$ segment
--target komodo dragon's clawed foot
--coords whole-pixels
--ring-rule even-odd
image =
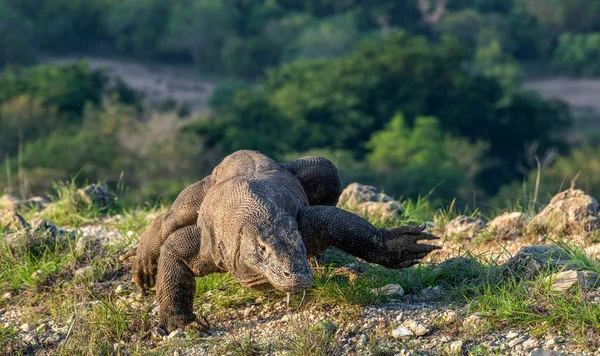
[[[191,318],[183,316],[177,316],[172,315],[168,316],[164,316],[160,318],[159,328],[164,330],[167,334],[177,329],[180,329],[192,333],[208,333],[210,329],[210,325],[208,321],[204,316],[200,315],[196,317]]]

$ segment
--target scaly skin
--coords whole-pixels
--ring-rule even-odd
[[[415,226],[405,226],[393,229],[377,229],[364,218],[335,207],[342,188],[338,171],[330,161],[319,157],[307,157],[294,161],[280,164],[255,151],[238,151],[225,158],[213,171],[210,176],[182,191],[170,210],[156,219],[141,237],[134,269],[134,281],[142,291],[156,284],[160,324],[167,331],[192,325],[199,328],[208,328],[206,321],[197,319],[192,309],[196,277],[215,272],[229,272],[236,281],[250,288],[262,290],[275,288],[287,292],[298,292],[311,286],[313,275],[306,258],[318,254],[332,246],[370,262],[390,268],[405,268],[416,264],[430,252],[440,247],[434,245],[418,244],[418,240],[433,240],[438,238]]]

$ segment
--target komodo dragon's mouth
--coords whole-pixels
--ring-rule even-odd
[[[296,283],[291,283],[287,285],[282,285],[273,283],[265,277],[255,279],[248,281],[240,281],[239,283],[244,285],[249,288],[262,291],[276,289],[288,293],[296,293],[311,287],[312,285],[312,281],[304,280],[306,281],[298,281],[298,279]]]

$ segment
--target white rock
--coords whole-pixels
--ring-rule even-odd
[[[510,340],[508,344],[509,347],[512,348],[520,344],[523,341],[519,338],[515,338],[515,339]]]
[[[389,284],[382,287],[373,289],[371,291],[372,293],[377,294],[389,296],[404,296],[405,293],[403,289],[400,285],[396,284]]]
[[[13,293],[11,292],[7,292],[3,294],[2,297],[5,300],[7,300],[13,297]]]
[[[544,346],[548,348],[550,348],[556,345],[558,342],[557,338],[551,338],[546,341]]]
[[[28,323],[27,323],[20,325],[20,330],[24,332],[29,332],[33,331],[33,326]]]
[[[538,346],[538,342],[535,339],[531,338],[527,340],[523,343],[523,347],[526,351],[527,350],[539,347]]]
[[[449,324],[454,323],[458,321],[458,314],[454,311],[450,310],[445,312],[444,313],[442,317],[442,322]]]
[[[415,335],[410,331],[410,330],[405,327],[399,327],[395,329],[391,333],[393,337],[399,339],[408,338]]]
[[[515,338],[519,336],[519,334],[513,331],[509,332],[506,336],[506,338],[510,340]]]
[[[183,337],[184,336],[184,332],[182,330],[178,329],[177,329],[173,331],[167,336],[167,339],[171,339]]]
[[[430,330],[426,327],[421,324],[420,324],[413,320],[409,320],[402,324],[405,327],[409,330],[416,336],[422,336],[430,332]]]
[[[551,289],[555,291],[563,292],[567,290],[576,285],[579,285],[586,288],[595,288],[600,286],[600,276],[598,273],[591,271],[578,271],[572,270],[568,271],[564,271],[554,274],[548,278],[552,283]]]
[[[467,317],[463,322],[463,329],[478,329],[483,328],[487,326],[487,319],[483,316],[479,314],[475,313]]]
[[[455,353],[459,353],[462,351],[463,345],[463,341],[461,340],[457,340],[453,342],[449,345],[450,352]]]

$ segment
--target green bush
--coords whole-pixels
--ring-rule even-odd
[[[565,70],[577,75],[588,76],[600,76],[600,32],[595,33],[581,34],[564,33],[560,36],[558,46],[554,53],[552,62],[555,67],[560,69]]]
[[[33,59],[34,55],[33,50],[33,25],[29,20],[21,16],[13,9],[5,4],[0,3],[0,68],[9,63],[18,64],[23,64],[30,63]]]
[[[160,54],[160,43],[166,27],[171,3],[160,0],[125,0],[112,7],[107,19],[107,26],[109,34],[114,37],[115,48],[121,53],[130,54],[140,57],[143,56],[156,56]]]

